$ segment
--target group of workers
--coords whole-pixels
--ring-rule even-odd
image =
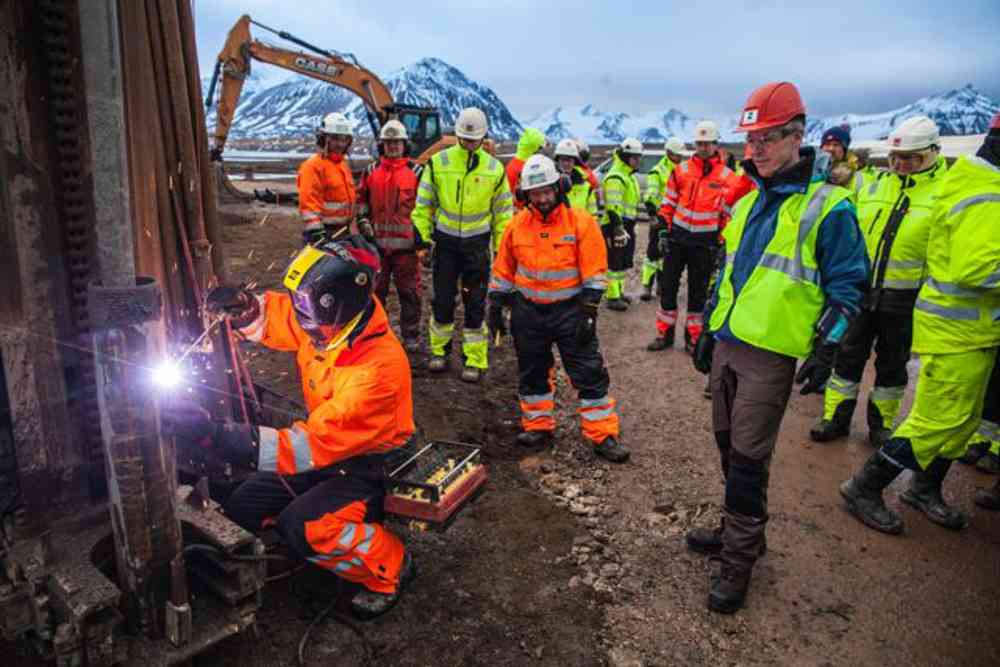
[[[286,271],[284,291],[253,294],[241,288],[218,287],[207,296],[207,310],[228,313],[233,328],[248,340],[296,354],[309,417],[281,430],[217,420],[197,405],[178,405],[164,414],[165,427],[187,442],[252,464],[258,471],[228,500],[227,514],[250,531],[273,526],[299,556],[361,586],[351,605],[361,617],[385,613],[415,572],[409,552],[381,523],[386,466],[414,432],[409,354],[420,351],[421,264],[430,265],[433,286],[427,369],[442,374],[449,368],[458,296],[463,304],[461,380],[478,383],[487,369],[489,345],[511,335],[518,360],[519,444],[535,447],[551,442],[555,428],[554,347],[577,395],[581,434],[599,456],[618,464],[629,460],[596,331],[600,302],[615,311],[629,308],[623,281],[632,264],[639,212],[651,217],[650,238],[641,272],[642,300],[650,300],[658,281],[660,299],[651,351],[673,347],[681,273],[689,274],[684,343],[698,371],[709,374],[713,429],[725,485],[722,520],[715,529],[693,529],[686,537],[690,549],[713,555],[708,608],[730,614],[743,606],[755,561],[766,552],[769,470],[782,418],[796,381],[802,393],[825,392],[822,418],[809,435],[818,442],[847,436],[864,366],[874,347],[876,380],[866,404],[873,455],[840,489],[849,511],[874,529],[898,534],[902,521],[883,503],[883,490],[906,468],[915,472],[903,499],[942,525],[959,529],[967,519],[944,501],[940,488],[953,459],[984,460],[1000,439],[1000,382],[995,364],[1000,334],[1000,114],[976,157],[962,157],[949,168],[940,156],[937,126],[925,116],[904,121],[889,136],[889,171],[867,169],[849,149],[850,135],[844,127],[825,132],[820,150],[803,146],[807,111],[794,84],[775,81],[751,93],[735,130],[746,134],[746,157],[738,164],[719,147],[719,128],[708,120],[698,124],[691,158],[679,140],[669,140],[642,193],[635,175],[644,149],[636,138],[621,141],[602,180],[589,167],[585,142],[564,138],[552,150],[537,129],[524,132],[516,156],[506,167],[486,149],[487,117],[477,108],[463,109],[455,121],[456,142],[418,166],[406,157],[407,127],[394,120],[384,124],[378,138],[379,156],[355,185],[345,159],[354,135],[343,114],[327,114],[316,136],[320,151],[301,165],[298,179],[304,246]],[[921,355],[914,407],[897,427],[911,350]],[[394,278],[400,302],[401,345],[382,307]],[[976,499],[983,507],[1000,508],[1000,482]]]

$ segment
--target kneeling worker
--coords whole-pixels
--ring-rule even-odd
[[[493,268],[489,289],[488,323],[493,336],[506,335],[503,307],[511,308],[511,325],[519,368],[519,390],[523,432],[516,438],[521,445],[536,446],[550,442],[555,426],[552,346],[556,345],[570,380],[579,393],[579,411],[583,437],[594,444],[596,454],[612,462],[625,462],[630,452],[618,442],[619,422],[615,401],[608,395],[609,375],[600,352],[596,332],[598,306],[607,284],[607,253],[601,229],[590,213],[567,205],[569,185],[548,156],[534,156],[527,161],[521,174],[520,189],[528,203],[504,232]]]
[[[351,600],[354,614],[367,619],[389,611],[416,570],[400,539],[382,526],[386,457],[406,442],[414,432],[410,364],[388,321],[385,311],[372,294],[379,263],[377,249],[357,235],[338,241],[326,241],[303,248],[291,264],[283,281],[288,293],[268,292],[257,297],[241,289],[220,287],[209,293],[206,306],[209,311],[228,312],[233,326],[244,338],[277,350],[296,352],[309,418],[282,429],[211,420],[209,413],[195,404],[164,409],[164,428],[183,441],[212,449],[224,459],[256,466],[257,472],[234,491],[224,510],[232,520],[253,533],[272,523],[287,544],[300,557],[364,588]]]

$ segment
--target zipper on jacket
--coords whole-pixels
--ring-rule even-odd
[[[868,232],[869,236],[871,234],[881,214],[884,209],[880,208],[877,212],[875,217],[870,225]]]

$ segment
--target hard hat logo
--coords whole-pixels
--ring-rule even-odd
[[[745,125],[750,124],[757,122],[758,116],[758,109],[748,109],[744,111],[743,116],[741,121],[741,125]]]

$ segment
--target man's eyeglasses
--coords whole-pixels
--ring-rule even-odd
[[[795,130],[784,128],[779,128],[766,131],[748,133],[747,138],[747,144],[759,146],[769,146],[776,143],[794,132]]]

